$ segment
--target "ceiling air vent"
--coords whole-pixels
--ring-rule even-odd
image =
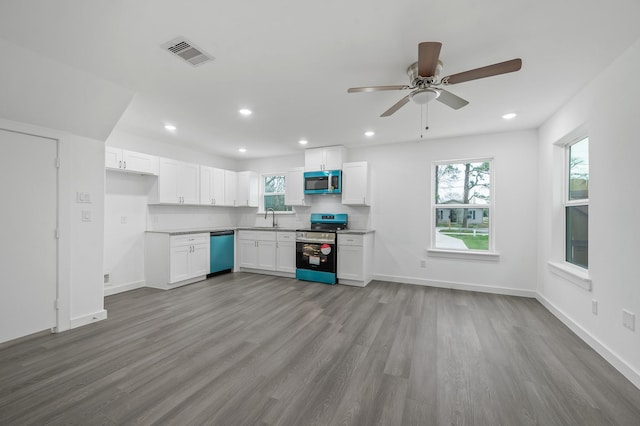
[[[184,38],[180,37],[163,44],[161,47],[171,53],[176,55],[192,65],[197,66],[215,59],[210,55]]]

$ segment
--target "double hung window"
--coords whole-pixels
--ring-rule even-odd
[[[589,207],[589,141],[586,137],[566,146],[566,169],[565,180],[566,186],[564,206],[565,210],[565,261],[583,268],[588,269],[588,229]]]
[[[491,229],[491,216],[493,205],[491,194],[491,183],[492,161],[488,159],[439,162],[434,164],[434,197],[433,212],[434,222],[432,247],[436,249],[489,252],[493,252],[493,241]]]
[[[262,180],[262,191],[263,195],[262,199],[263,207],[263,212],[270,208],[277,212],[287,212],[292,211],[292,207],[285,204],[285,178],[284,174],[270,174],[268,175],[263,175]]]

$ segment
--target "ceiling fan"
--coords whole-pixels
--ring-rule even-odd
[[[440,87],[517,71],[521,69],[522,60],[519,58],[474,69],[440,78],[442,63],[439,59],[442,42],[420,42],[418,52],[418,62],[414,63],[407,69],[410,85],[393,85],[349,88],[348,93],[383,91],[394,90],[412,90],[411,92],[383,113],[380,117],[387,117],[393,114],[410,101],[419,104],[425,104],[435,99],[444,104],[456,110],[466,106],[469,102]]]

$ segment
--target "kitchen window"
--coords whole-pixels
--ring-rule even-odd
[[[432,208],[434,221],[432,231],[432,243],[428,255],[436,255],[440,252],[466,254],[458,257],[477,257],[477,255],[495,255],[491,217],[492,219],[493,201],[491,194],[493,163],[492,159],[463,160],[440,162],[433,163],[433,187]]]
[[[262,199],[262,212],[266,211],[269,207],[276,212],[292,212],[292,207],[285,204],[285,178],[284,174],[267,174],[262,176],[261,188],[263,196]]]
[[[565,185],[564,207],[565,211],[565,261],[588,270],[588,229],[589,207],[589,137],[584,137],[566,146]]]

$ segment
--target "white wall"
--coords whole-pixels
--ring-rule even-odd
[[[354,161],[369,161],[374,181],[371,212],[371,224],[375,231],[374,278],[420,284],[533,296],[536,286],[536,207],[535,196],[537,191],[536,170],[536,131],[523,131],[370,147],[350,151],[349,158]],[[492,189],[495,205],[491,220],[495,227],[496,250],[500,253],[499,261],[460,260],[431,257],[424,253],[430,245],[431,225],[435,219],[431,210],[431,165],[435,161],[480,158],[493,158]],[[426,260],[426,268],[420,268],[420,260]]]
[[[102,271],[103,249],[104,199],[104,146],[102,142],[43,127],[7,120],[0,118],[0,127],[21,132],[60,140],[59,159],[60,157],[58,208],[60,236],[58,254],[58,330],[62,331],[98,320],[106,318],[106,312],[103,308],[103,286]],[[40,211],[24,211],[23,222],[19,224],[5,224],[9,226],[27,226],[32,221],[37,221]],[[91,203],[87,204],[76,203],[76,192],[88,192],[91,197]],[[82,210],[90,211],[91,222],[82,222]],[[2,208],[19,208],[19,205],[7,205]],[[20,179],[16,179],[15,185],[20,186]]]
[[[640,211],[640,200],[637,196],[638,162],[640,155],[637,126],[640,91],[637,76],[640,72],[640,41],[638,41],[598,77],[548,120],[539,130],[539,188],[538,289],[542,301],[640,388],[640,288],[636,265],[640,254],[637,223],[632,212]],[[563,261],[563,218],[561,185],[562,181],[562,149],[552,144],[582,125],[587,128],[590,146],[589,273],[592,279],[592,291],[587,291],[550,272],[547,261]],[[636,333],[624,328],[622,324],[622,308],[636,313]],[[592,299],[598,301],[598,316],[591,314]],[[624,82],[613,88],[611,82]]]

